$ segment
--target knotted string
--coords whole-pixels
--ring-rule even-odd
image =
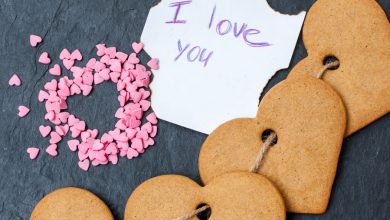
[[[263,161],[265,155],[271,147],[276,139],[277,135],[273,132],[271,132],[271,134],[267,137],[262,146],[259,152],[256,157],[254,162],[250,168],[249,171],[253,173],[257,173]],[[211,207],[207,205],[205,205],[197,209],[192,212],[173,220],[189,220],[207,209]],[[331,62],[324,65],[322,69],[316,74],[317,79],[322,79],[323,76],[326,71],[332,68],[338,67],[340,63],[338,60]]]

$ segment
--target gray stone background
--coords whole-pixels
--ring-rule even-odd
[[[59,158],[53,158],[43,154],[35,161],[29,160],[26,151],[27,146],[35,145],[44,149],[49,141],[39,136],[38,126],[43,123],[44,105],[37,102],[38,91],[52,76],[48,74],[48,66],[36,64],[37,55],[48,50],[54,62],[58,62],[58,56],[62,48],[80,49],[85,57],[95,56],[95,45],[101,42],[118,47],[122,51],[129,52],[131,42],[138,41],[150,7],[157,4],[158,0],[45,0],[0,0],[0,167],[0,219],[27,219],[36,203],[47,193],[57,188],[71,186],[86,188],[96,194],[106,202],[117,219],[122,219],[126,201],[133,190],[142,182],[157,175],[174,173],[188,176],[199,182],[197,163],[198,151],[207,136],[160,120],[156,145],[139,158],[132,160],[120,160],[118,165],[93,168],[88,172],[81,171],[77,165],[77,155],[69,151],[64,140],[59,146]],[[307,215],[289,214],[287,219],[390,219],[390,117],[387,115],[353,135],[345,139],[331,199],[328,210],[324,215]],[[118,106],[117,95],[113,82],[97,86],[88,98],[77,96],[69,99],[69,108],[78,116],[87,121],[90,127],[106,131],[114,126],[113,114]],[[267,0],[273,8],[283,13],[293,14],[310,8],[315,0]],[[266,91],[286,77],[291,68],[307,55],[300,37],[289,69],[278,72],[268,85]],[[28,39],[31,32],[44,36],[44,43],[37,50],[29,46]],[[21,88],[8,88],[8,80],[14,72],[18,73],[24,82]],[[21,119],[17,116],[17,107],[21,104],[29,106],[32,110],[28,117]],[[389,16],[390,10],[390,0],[378,0],[380,4]],[[148,58],[144,52],[140,59],[145,63]]]

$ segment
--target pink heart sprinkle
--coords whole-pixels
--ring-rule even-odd
[[[97,50],[97,54],[98,56],[102,56],[105,55],[105,51],[106,49],[105,44],[100,44],[96,45]]]
[[[117,58],[122,62],[120,63],[124,63],[126,60],[128,56],[126,53],[121,52],[117,52],[115,56],[117,57],[115,58]]]
[[[113,142],[113,137],[110,135],[106,133],[104,133],[101,138],[101,142],[104,143],[109,143]]]
[[[50,69],[49,68],[49,73],[54,76],[60,76],[61,74],[61,70],[60,65],[56,64]]]
[[[49,64],[51,61],[50,57],[49,59],[49,54],[47,52],[43,52],[40,56],[38,60],[38,62],[42,63],[43,64]]]
[[[133,157],[138,157],[139,155],[138,151],[135,150],[131,148],[129,148],[129,150],[127,152],[127,158],[130,159],[135,158]]]
[[[116,154],[118,153],[118,149],[116,145],[114,144],[116,143],[110,143],[109,145],[108,143],[106,150],[105,148],[105,153],[108,154]]]
[[[128,59],[128,62],[132,64],[138,64],[140,61],[138,57],[137,59],[137,54],[136,53],[132,53],[132,55],[131,53]]]
[[[81,61],[82,59],[82,55],[78,49],[77,49],[73,51],[71,55],[70,54],[71,59]]]
[[[70,148],[71,151],[76,151],[78,148],[79,143],[80,145],[80,141],[76,139],[72,139],[74,140],[69,140],[67,143],[69,148]]]
[[[68,51],[65,47],[61,52],[59,56],[60,60],[69,59],[71,58],[71,53],[70,55],[69,49]]]
[[[93,84],[94,77],[93,77],[92,73],[91,73],[85,72],[87,73],[84,73],[82,77],[83,81],[83,84],[86,85],[92,86]]]
[[[61,113],[57,113],[59,114],[57,115],[61,122],[63,123],[67,123],[67,121],[70,115],[70,113],[66,112],[59,112]]]
[[[88,171],[90,165],[90,161],[88,159],[84,159],[86,160],[80,161],[79,160],[78,165],[82,170],[87,171]]]
[[[48,99],[49,97],[49,95],[46,91],[40,90],[38,96],[38,97],[39,102],[42,102]]]
[[[113,165],[116,165],[118,162],[118,156],[116,155],[110,155],[109,154],[108,159]]]
[[[75,128],[81,131],[85,131],[86,127],[86,123],[84,121],[80,121],[74,125]]]
[[[152,113],[151,113],[146,117],[147,121],[148,121],[153,124],[157,124],[158,121],[156,116],[154,112]]]
[[[71,134],[72,138],[75,138],[79,137],[82,131],[81,131],[74,127],[70,127]]]
[[[127,128],[125,131],[127,135],[127,136],[129,139],[133,139],[136,135],[137,134],[137,130],[131,128]]]
[[[133,42],[132,45],[132,47],[135,52],[135,53],[139,53],[144,47],[144,45],[141,41],[140,43]]]
[[[141,100],[140,103],[142,110],[145,112],[150,108],[151,104],[151,102],[147,100]]]
[[[142,139],[136,138],[132,139],[132,141],[131,148],[137,150],[137,152],[141,152],[143,148],[144,148]]]
[[[56,91],[57,89],[58,84],[57,80],[54,79],[52,80],[51,81],[46,83],[44,86],[45,89],[51,91]]]
[[[141,130],[143,130],[150,134],[153,130],[152,125],[150,122],[148,122],[144,124],[141,128]]]
[[[92,149],[96,151],[99,150],[103,149],[104,145],[104,144],[101,143],[100,140],[95,140],[93,144]]]
[[[53,144],[49,145],[46,149],[46,153],[47,153],[51,156],[56,157],[58,155],[57,148],[57,144]]]
[[[21,85],[21,81],[17,74],[13,74],[8,83],[10,86],[19,86]]]
[[[25,117],[30,111],[30,109],[25,106],[19,106],[18,109],[19,111],[18,116],[21,117]]]
[[[80,87],[75,84],[72,84],[70,88],[71,95],[80,94],[81,94],[81,90]]]
[[[30,35],[30,44],[32,47],[36,47],[38,44],[42,42],[42,38],[40,36],[36,35]]]
[[[65,136],[65,131],[62,126],[58,126],[60,125],[56,126],[55,127],[55,131],[61,136]]]
[[[48,112],[47,115],[46,113],[44,117],[46,120],[50,120],[50,121],[54,120],[55,116],[56,116],[54,112],[52,111]]]
[[[70,70],[71,68],[71,66],[72,68],[74,64],[74,60],[68,59],[64,58],[66,59],[63,59],[63,64],[66,69]]]
[[[74,115],[69,115],[68,120],[68,122],[69,126],[73,126],[79,122],[81,120],[77,119]]]
[[[104,80],[99,74],[95,74],[94,77],[94,81],[93,81],[95,85],[96,85],[100,84],[104,82]]]
[[[109,62],[110,66],[110,70],[112,70],[114,72],[121,72],[122,68],[122,66],[120,60],[116,59],[111,59]]]
[[[155,58],[154,58],[150,60],[147,64],[150,68],[154,70],[158,70],[159,68],[159,60]]]
[[[29,147],[27,150],[28,155],[29,153],[29,157],[31,160],[35,160],[37,157],[40,151],[41,150],[35,147]]]
[[[148,148],[150,146],[154,145],[155,142],[154,141],[152,138],[148,138],[150,139],[144,140],[144,146],[145,144],[144,148]]]
[[[61,136],[56,132],[54,131],[50,133],[50,137],[51,137],[49,142],[51,143],[49,144],[55,144],[59,143],[62,139]]]
[[[51,130],[51,127],[50,126],[46,126],[42,125],[40,126],[39,127],[39,131],[42,136],[42,137],[46,137],[50,134]]]
[[[81,87],[80,87],[82,91],[83,96],[87,96],[91,93],[92,89],[92,86],[86,85],[81,85]]]
[[[109,55],[111,57],[109,58],[114,58],[116,54],[116,47],[110,47],[105,49],[105,54]]]

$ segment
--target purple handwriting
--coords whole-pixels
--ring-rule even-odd
[[[180,39],[178,41],[178,48],[179,54],[176,56],[175,61],[178,61],[182,56],[182,55],[186,53],[187,54],[186,57],[189,62],[193,62],[198,61],[201,63],[203,63],[203,67],[206,67],[209,61],[213,54],[213,51],[209,52],[207,52],[207,49],[203,48],[203,49],[199,46],[191,46],[191,44],[186,44],[184,48]]]
[[[184,24],[187,22],[184,20],[178,20],[178,16],[181,8],[181,6],[189,4],[193,1],[191,0],[185,0],[187,1],[182,1],[174,2],[169,4],[169,7],[176,7],[176,10],[172,21],[168,21],[164,23],[171,24]]]
[[[245,44],[251,47],[265,47],[273,45],[268,42],[262,42],[254,41],[252,38],[258,36],[261,32],[260,30],[253,28],[248,28],[248,24],[244,23],[243,22],[240,26],[237,22],[233,22],[227,19],[223,19],[218,22],[214,20],[216,20],[216,14],[217,8],[215,5],[211,14],[209,23],[208,27],[210,31],[214,25],[214,21],[216,22],[215,29],[216,33],[220,36],[224,36],[230,33],[232,33],[234,37],[238,39],[241,35]],[[206,48],[202,48],[199,46],[191,46],[191,44],[187,44],[183,47],[181,40],[179,38],[178,43],[178,54],[174,60],[177,61],[186,54],[187,61],[192,62],[198,61],[203,64],[204,67],[206,67],[210,60],[214,51],[208,52]],[[164,23],[171,24],[185,24],[186,20],[178,20],[180,9],[181,11],[182,6],[192,3],[192,0],[186,0],[184,1],[177,1],[169,4],[169,7],[176,7],[176,9],[172,20]]]
[[[215,27],[216,33],[221,36],[228,34],[232,31],[233,31],[233,35],[237,38],[241,36],[242,34],[243,41],[248,45],[252,47],[264,47],[271,46],[271,44],[267,42],[256,42],[254,41],[249,39],[249,36],[254,36],[260,34],[261,32],[260,30],[247,27],[249,26],[245,23],[242,24],[239,30],[238,31],[238,26],[237,22],[232,23],[231,21],[227,19],[223,19],[218,22]],[[216,6],[214,6],[213,11],[211,15],[209,25],[209,29],[212,29],[215,18],[216,10]]]

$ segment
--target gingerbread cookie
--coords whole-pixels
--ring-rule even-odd
[[[148,180],[139,186],[131,195],[126,205],[124,216],[124,220],[156,220],[154,219],[165,220],[179,219],[192,212],[200,206],[206,204],[210,206],[211,211],[210,219],[220,220],[231,219],[262,219],[266,220],[279,219],[285,219],[286,214],[285,209],[284,202],[279,192],[269,180],[261,175],[244,172],[236,172],[222,175],[216,178],[204,187],[202,187],[187,177],[176,175],[168,175],[156,177]],[[194,217],[190,219],[198,219]]]
[[[200,175],[205,184],[222,174],[234,171],[247,171],[253,164],[262,144],[262,134],[271,129],[277,134],[277,141],[265,155],[261,166],[258,172],[270,179],[277,187],[285,198],[287,211],[302,213],[323,213],[326,209],[333,184],[346,125],[346,114],[344,106],[340,97],[328,84],[319,79],[306,75],[288,79],[278,84],[267,93],[260,104],[257,118],[235,119],[224,124],[211,133],[204,143],[199,156],[199,167]]]
[[[335,56],[340,62],[339,68],[326,73],[323,78],[327,82],[340,94],[346,106],[348,118],[346,136],[351,134],[386,114],[390,111],[390,26],[385,13],[375,0],[318,0],[312,7],[308,13],[303,28],[303,40],[308,53],[307,57],[294,67],[289,77],[295,77],[304,74],[315,74],[323,65],[327,57]]]
[[[112,220],[114,219],[109,209],[102,200],[90,192],[86,190],[78,188],[69,187],[56,190],[50,193],[43,198],[36,206],[33,211],[31,215],[30,220],[85,220],[89,219],[94,220]]]

